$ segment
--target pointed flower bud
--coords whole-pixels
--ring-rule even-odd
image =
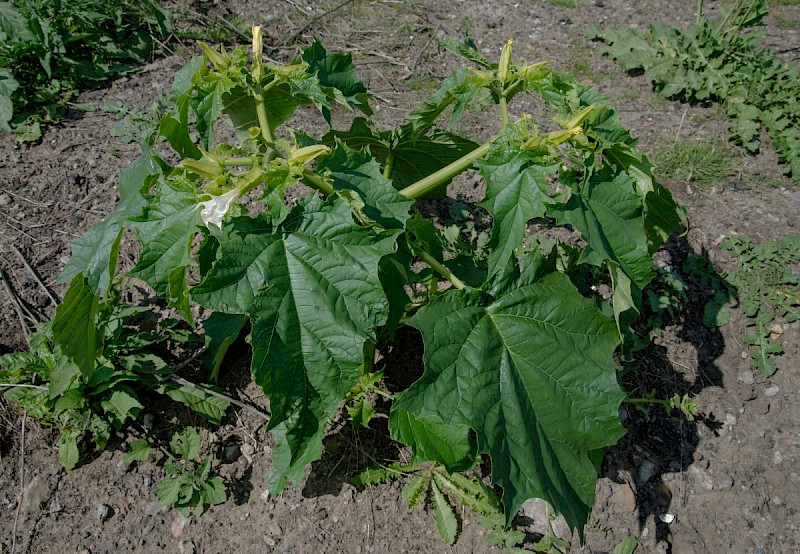
[[[262,65],[263,43],[262,35],[260,26],[252,26],[252,37],[253,61],[252,74],[257,84],[260,83],[263,73]]]
[[[225,50],[224,46],[220,44],[220,50],[218,51],[204,42],[199,42],[200,46],[203,52],[205,59],[213,64],[218,71],[225,72],[229,66],[231,61],[230,55]]]
[[[584,107],[563,124],[566,129],[571,129],[577,127],[583,123],[588,116],[593,110],[595,106],[594,105],[590,105]]]
[[[511,72],[511,62],[512,40],[509,40],[503,48],[500,57],[498,69],[498,78],[501,83],[505,83],[510,80]]]
[[[291,152],[290,159],[290,164],[296,164],[301,165],[309,162],[321,155],[329,152],[330,148],[325,145],[317,144],[295,149]]]
[[[223,169],[221,165],[212,161],[188,159],[184,159],[179,164],[181,167],[206,179],[214,179],[223,174]]]

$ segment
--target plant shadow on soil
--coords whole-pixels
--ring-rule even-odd
[[[654,390],[656,398],[666,399],[675,395],[695,397],[706,387],[724,387],[723,374],[715,361],[723,355],[725,341],[719,328],[709,328],[703,324],[704,308],[714,295],[715,291],[684,270],[684,264],[693,251],[685,237],[673,238],[665,246],[671,265],[686,285],[686,298],[673,313],[665,315],[660,333],[647,347],[636,355],[636,367],[622,378],[623,387],[633,397],[643,397]],[[677,410],[667,413],[662,405],[646,405],[640,410],[626,403],[620,412],[627,432],[616,446],[606,451],[600,477],[606,477],[617,483],[627,482],[636,492],[639,530],[643,530],[651,516],[655,525],[656,541],[667,540],[671,530],[663,517],[671,511],[670,506],[683,502],[682,498],[673,498],[671,490],[664,478],[665,474],[682,474],[696,461],[695,454],[700,438],[698,426],[703,425],[716,435],[723,424],[701,410],[691,422]],[[700,256],[708,265],[710,276],[727,285],[732,292],[736,290],[713,270],[713,266],[704,252]],[[675,360],[677,351],[692,351],[696,353],[687,364]]]

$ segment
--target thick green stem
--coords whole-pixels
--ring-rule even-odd
[[[371,340],[367,339],[364,344],[363,349],[363,362],[361,374],[363,376],[367,375],[372,373],[374,362],[376,347],[375,343]]]
[[[228,158],[223,161],[223,165],[226,167],[255,166],[258,165],[261,160],[257,157],[244,157],[242,158]]]
[[[508,112],[507,99],[504,93],[500,95],[499,103],[501,112],[502,124],[503,128],[507,127],[509,123],[509,116]]]
[[[702,20],[703,8],[703,0],[699,0],[697,1],[696,22],[696,26],[700,27],[701,18]]]
[[[303,183],[327,195],[333,194],[334,190],[331,185],[324,180],[321,176],[310,170],[304,169],[302,179]]]
[[[469,153],[434,173],[399,191],[400,194],[408,198],[413,199],[419,198],[433,190],[443,183],[457,175],[471,166],[476,159],[480,158],[488,152],[491,142],[487,142]]]
[[[274,141],[271,128],[268,119],[264,99],[263,90],[257,89],[254,96],[258,120],[261,131],[262,138],[269,144],[270,144]]]
[[[428,253],[424,251],[420,251],[418,255],[423,261],[453,284],[457,289],[461,289],[465,288],[465,284],[459,279],[445,266]]]
[[[385,163],[383,171],[383,178],[390,179],[392,174],[395,157],[395,153],[393,151],[389,151]]]

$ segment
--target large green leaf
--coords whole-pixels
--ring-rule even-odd
[[[131,270],[130,275],[146,281],[163,298],[169,299],[171,304],[185,314],[189,314],[189,299],[183,292],[185,288],[185,268],[196,264],[190,255],[192,240],[202,224],[196,194],[190,190],[180,190],[172,184],[162,180],[156,188],[156,194],[141,216],[132,220],[130,226],[135,230],[142,245],[142,251],[135,267]]]
[[[588,248],[584,250],[581,261],[600,266],[607,260],[616,262],[632,282],[642,289],[652,278],[651,260],[645,229],[642,198],[636,191],[634,179],[626,173],[611,167],[605,167],[600,170],[589,170],[585,179],[573,186],[572,194],[563,209],[554,211],[559,223],[568,223],[581,232],[582,238],[588,243]]]
[[[13,115],[13,105],[11,97],[13,92],[17,90],[19,86],[11,71],[5,68],[0,68],[0,130],[10,132],[11,128],[9,124]]]
[[[486,87],[493,81],[491,77],[474,73],[465,67],[456,70],[443,81],[439,89],[408,115],[408,119],[417,133],[423,133],[432,126],[451,104],[454,104],[448,123],[448,127],[452,127],[461,116],[469,103],[474,100],[484,99],[491,94]]]
[[[174,108],[163,116],[159,125],[159,133],[168,140],[169,143],[181,158],[189,158],[198,159],[203,155],[190,136],[188,115],[189,113],[189,106],[192,98],[189,94],[185,94],[175,99]]]
[[[57,309],[51,325],[54,341],[61,346],[61,351],[74,361],[84,375],[89,375],[93,372],[99,347],[96,325],[96,318],[98,310],[99,298],[93,291],[83,274],[78,274],[73,279],[61,303]]]
[[[357,107],[367,115],[371,115],[372,111],[368,104],[369,95],[352,62],[351,54],[330,53],[315,39],[311,45],[302,52],[302,60],[309,64],[308,73],[316,76],[320,86],[324,88],[327,96],[349,107]],[[330,115],[329,106],[318,104],[327,120],[330,123]]]
[[[487,182],[486,198],[479,204],[488,210],[493,219],[492,235],[490,244],[492,248],[488,263],[490,276],[505,268],[508,262],[515,254],[515,250],[522,245],[527,222],[532,218],[544,216],[546,212],[546,203],[554,201],[547,193],[548,184],[546,178],[557,170],[557,166],[545,167],[532,162],[524,152],[509,155],[501,152],[496,156],[474,162]]]
[[[601,314],[592,301],[582,297],[564,274],[552,273],[553,262],[533,253],[488,282],[485,292],[472,289],[448,291],[420,310],[410,322],[422,332],[425,344],[425,375],[410,388],[396,397],[389,426],[398,437],[401,413],[408,412],[424,418],[433,416],[452,426],[467,425],[476,432],[479,451],[490,454],[494,482],[502,486],[507,521],[511,520],[522,503],[530,497],[542,497],[563,514],[572,527],[582,528],[593,504],[597,472],[590,453],[616,442],[624,432],[617,413],[624,394],[617,382],[613,353],[620,340],[613,320]]]
[[[12,2],[0,2],[0,41],[5,42],[25,42],[33,40],[33,36],[27,27],[25,17],[14,6]]]
[[[375,232],[354,223],[349,206],[342,198],[334,197],[325,202],[313,195],[300,201],[280,228],[274,230],[264,217],[251,223],[240,217],[224,227],[220,239],[220,255],[205,279],[191,294],[195,300],[214,310],[249,315],[252,321],[253,375],[270,399],[272,417],[270,425],[279,440],[274,455],[270,489],[274,492],[281,490],[287,477],[295,481],[302,477],[306,464],[319,457],[325,424],[338,408],[347,392],[358,382],[365,340],[375,340],[374,329],[386,322],[389,306],[378,277],[378,264],[381,258],[394,250],[398,231]]]

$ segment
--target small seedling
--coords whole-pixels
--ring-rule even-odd
[[[796,269],[800,263],[800,235],[786,235],[781,241],[766,240],[757,244],[745,236],[728,237],[719,246],[729,251],[737,263],[736,269],[725,275],[728,285],[717,292],[712,300],[706,307],[706,316],[703,320],[708,324],[725,324],[730,318],[726,306],[738,299],[739,308],[751,321],[742,341],[749,346],[749,352],[753,365],[761,375],[767,377],[773,374],[777,368],[773,357],[784,353],[780,340],[784,332],[784,325],[800,319],[800,279]]]
[[[173,507],[186,517],[191,513],[198,517],[204,513],[208,507],[224,503],[227,499],[227,493],[224,485],[218,477],[211,475],[211,458],[200,461],[200,438],[195,428],[187,427],[183,433],[175,433],[170,443],[170,448],[173,454],[166,462],[165,469],[169,476],[159,484],[156,492],[159,504]]]

